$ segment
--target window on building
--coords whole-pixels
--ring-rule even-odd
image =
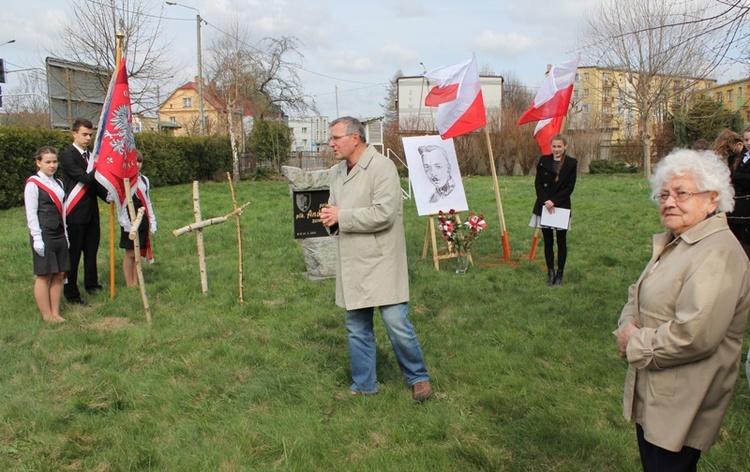
[[[176,118],[174,117],[170,117],[170,123],[174,124],[178,123],[176,121]]]
[[[301,130],[302,133],[305,134],[307,133],[307,127],[302,127]]]
[[[589,73],[585,73],[584,76],[584,80],[588,82],[589,80]]]
[[[610,96],[610,89],[606,88],[608,89],[603,89],[602,93],[604,98],[609,98]]]
[[[307,139],[303,139],[302,141],[303,147],[307,147],[308,143],[308,140]]]
[[[192,101],[190,97],[186,97],[184,98],[183,99],[183,108],[188,108],[192,107]]]
[[[739,102],[742,102],[743,98],[743,90],[741,86],[737,88],[738,93],[737,94],[737,98]]]
[[[722,102],[724,101],[723,96],[723,92],[717,92],[717,101]]]
[[[728,90],[727,93],[727,99],[730,104],[733,100],[733,90]]]
[[[589,108],[589,103],[588,105],[587,103],[582,105],[582,111],[585,113],[589,113],[590,109]]]
[[[584,98],[588,98],[589,96],[589,90],[584,88],[583,93]]]
[[[604,73],[603,76],[603,82],[606,84],[608,84],[610,79],[610,77],[608,73]]]
[[[580,81],[580,75],[581,74],[577,73],[575,75],[575,81]]]

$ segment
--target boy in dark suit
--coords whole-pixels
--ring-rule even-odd
[[[98,281],[97,255],[100,238],[100,223],[97,196],[105,200],[107,192],[95,179],[94,164],[88,150],[93,134],[93,123],[85,118],[77,118],[72,126],[73,143],[59,155],[60,164],[66,191],[66,205],[68,232],[70,243],[70,269],[67,273],[67,282],[64,287],[64,296],[69,303],[87,306],[87,303],[83,301],[77,285],[78,268],[82,253],[84,261],[84,286],[89,295],[102,288]]]

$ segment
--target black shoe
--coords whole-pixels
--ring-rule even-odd
[[[68,300],[68,303],[75,305],[78,305],[85,308],[90,307],[88,303],[84,301],[80,298],[76,298]]]
[[[561,269],[559,270],[558,270],[554,278],[553,285],[558,286],[562,285],[563,275],[563,270]]]
[[[96,292],[104,290],[102,285],[98,285],[91,288],[88,288],[86,289],[87,293],[91,294],[95,294]]]
[[[548,281],[547,285],[551,287],[554,283],[556,276],[554,269],[548,269]]]

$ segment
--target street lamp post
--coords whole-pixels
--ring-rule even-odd
[[[156,111],[157,117],[157,130],[158,134],[161,134],[161,121],[159,112],[160,102],[160,85],[158,84],[156,85],[157,101],[157,107]]]
[[[204,136],[205,132],[204,115],[203,85],[202,66],[201,28],[202,19],[198,9],[190,6],[181,4],[173,1],[166,1],[166,4],[172,6],[179,6],[197,11],[196,19],[197,27],[197,50],[198,72],[198,85],[199,107],[199,119],[200,135]]]

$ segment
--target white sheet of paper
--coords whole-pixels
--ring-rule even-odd
[[[559,208],[555,208],[553,213],[549,213],[546,207],[543,207],[541,217],[541,225],[544,226],[567,230],[569,227],[570,213],[570,209]]]

